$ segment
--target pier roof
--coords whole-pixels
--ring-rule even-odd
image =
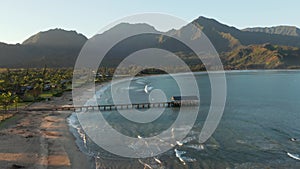
[[[178,101],[185,100],[183,101],[192,100],[199,100],[197,96],[172,96],[171,99],[173,101]]]

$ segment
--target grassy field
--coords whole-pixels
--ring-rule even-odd
[[[49,98],[53,96],[53,94],[51,93],[43,93],[38,97],[45,98]]]

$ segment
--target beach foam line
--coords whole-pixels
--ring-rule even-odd
[[[292,154],[288,152],[287,151],[287,155],[292,158],[296,160],[300,160],[300,156],[297,154]]]

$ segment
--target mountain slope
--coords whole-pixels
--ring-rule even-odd
[[[163,35],[152,26],[145,24],[135,24],[121,23],[106,31],[91,38],[91,41],[100,42],[96,43],[95,49],[99,48],[99,45],[105,45],[119,38],[120,35],[126,35],[139,32],[152,32],[150,33],[133,36],[122,40],[108,51],[102,66],[115,66],[126,57],[136,51],[148,48],[160,48],[177,54],[191,65],[196,65],[202,63],[195,60],[196,57],[188,47],[170,36],[180,37],[189,42],[199,44],[203,43],[203,33],[207,36],[221,56],[225,67],[229,69],[256,68],[285,68],[298,67],[300,64],[299,57],[300,37],[295,34],[298,30],[291,27],[284,27],[284,29],[261,30],[240,30],[234,27],[228,26],[213,19],[203,17],[199,17],[192,22],[177,30],[170,30]],[[82,47],[88,39],[85,36],[74,31],[67,31],[60,29],[53,29],[51,30],[38,33],[25,40],[22,44],[11,45],[0,43],[0,67],[43,67],[46,63],[48,67],[73,67]],[[195,25],[203,31],[201,32],[192,25]],[[202,47],[200,51],[207,50]],[[200,47],[205,45],[198,45]]]
[[[223,62],[227,69],[272,69],[295,68],[300,68],[300,49],[295,47],[280,46],[268,44],[262,45],[251,45],[244,47],[239,48],[228,53],[222,55]]]
[[[300,47],[300,37],[293,36],[289,36],[274,34],[270,34],[262,32],[254,32],[242,31],[236,28],[232,27],[222,24],[215,20],[203,17],[200,17],[195,20],[192,22],[202,28],[203,31],[212,42],[219,53],[220,52],[227,52],[231,50],[232,43],[228,41],[226,42],[222,36],[220,35],[225,34],[229,35],[235,39],[236,39],[242,44],[240,45],[262,44],[269,43],[277,45],[289,46]]]
[[[87,40],[87,39],[84,35],[80,34],[79,34],[75,31],[68,31],[60,29],[50,29],[50,30],[42,32],[40,32],[32,36],[23,42],[22,45],[36,46],[39,47],[51,47],[68,48],[81,47]]]
[[[249,28],[243,29],[243,31],[252,32],[258,32],[272,34],[282,35],[287,36],[291,36],[300,37],[300,29],[294,26],[278,26],[274,27],[259,27]]]
[[[4,43],[0,43],[0,67],[42,67],[46,64],[50,67],[70,67],[74,66],[74,64],[83,44],[86,42],[87,38],[81,34],[79,34],[74,31],[67,31],[59,29],[55,29],[47,31],[38,33],[32,36],[21,44],[13,45],[9,45]]]
[[[131,30],[143,30],[153,32],[153,34],[141,35],[128,38],[115,45],[107,54],[104,60],[104,65],[109,65],[116,66],[127,56],[136,51],[147,48],[159,48],[176,53],[190,65],[201,64],[201,62],[193,57],[191,51],[183,45],[179,44],[172,38],[167,35],[183,38],[186,41],[197,43],[202,43],[201,39],[204,33],[209,39],[220,54],[225,67],[228,69],[249,69],[262,68],[266,69],[275,68],[290,68],[299,67],[300,63],[299,57],[300,53],[298,47],[284,47],[287,46],[297,46],[300,42],[300,38],[281,35],[273,35],[265,33],[245,32],[229,26],[220,23],[215,20],[202,17],[200,17],[191,23],[177,30],[171,30],[165,35],[160,35],[153,27],[144,25],[126,24],[118,25],[102,34],[96,35],[93,39],[103,43],[119,37],[117,35],[126,35],[135,32]],[[202,30],[202,32],[194,28],[193,24]],[[290,45],[293,41],[297,42],[292,45]]]

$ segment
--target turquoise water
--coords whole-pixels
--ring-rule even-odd
[[[225,109],[222,119],[217,129],[211,138],[203,144],[198,143],[198,138],[210,106],[210,94],[211,90],[208,76],[204,73],[197,73],[195,74],[199,88],[201,102],[198,117],[194,126],[186,138],[172,149],[154,158],[140,159],[134,159],[122,158],[105,151],[96,145],[78,128],[78,132],[73,134],[79,136],[78,144],[84,152],[95,157],[95,168],[142,168],[146,167],[150,168],[300,168],[300,162],[288,156],[287,152],[294,154],[300,154],[300,110],[300,71],[238,71],[238,72],[226,72],[227,86],[227,97]],[[155,135],[169,127],[176,118],[178,114],[178,109],[166,109],[162,116],[154,122],[147,124],[137,124],[127,120],[116,112],[103,112],[104,117],[115,129],[124,134],[133,137],[139,136],[144,137]],[[148,93],[145,92],[145,85],[150,90],[159,89],[163,90],[168,98],[174,95],[179,95],[178,87],[174,81],[169,75],[158,76],[140,77],[132,81],[129,88],[125,88],[122,83],[116,84],[115,89],[120,94],[129,90],[131,102],[143,102],[148,101]],[[98,91],[99,103],[104,104],[112,103],[110,87],[109,85]],[[73,126],[80,126],[74,115],[69,118]],[[182,80],[190,77],[181,75]],[[296,138],[296,141],[291,141],[290,138]]]

